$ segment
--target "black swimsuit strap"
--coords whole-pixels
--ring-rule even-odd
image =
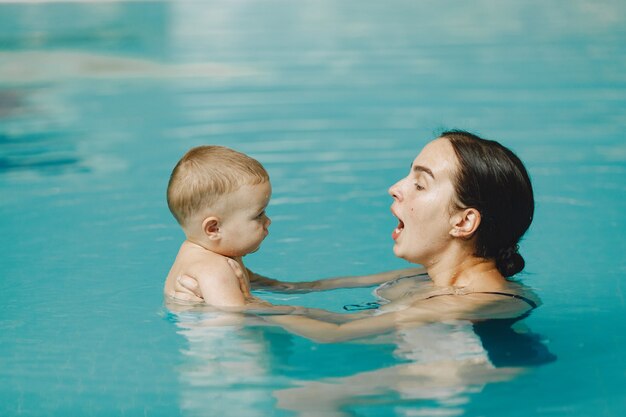
[[[538,307],[537,303],[536,303],[532,300],[526,297],[516,294],[501,292],[472,292],[474,293],[469,293],[466,295],[473,294],[490,294],[501,295],[510,297],[524,301],[534,309]],[[437,294],[425,298],[423,299],[428,299],[440,296],[451,295],[455,295],[453,294]]]
[[[376,309],[380,307],[381,303],[374,301],[372,302],[366,302],[358,304],[353,304],[345,305],[344,304],[343,309],[347,311],[358,311],[363,310]]]
[[[351,304],[343,306],[343,309],[347,311],[358,311],[363,310],[376,309],[380,307],[381,303],[375,301],[371,302],[367,302],[358,304]],[[530,299],[526,297],[517,294],[501,292],[475,292],[470,294],[488,294],[501,295],[510,297],[521,300],[525,302],[533,309],[538,307],[537,303]],[[456,295],[454,294],[436,294],[422,299],[425,300],[441,296]]]
[[[484,292],[482,293],[488,294],[492,294],[508,296],[514,298],[521,300],[525,302],[534,309],[538,307],[537,303],[527,297],[516,294],[500,292]]]
[[[538,307],[537,303],[530,299],[526,297],[517,294],[501,292],[475,292],[473,293],[491,294],[507,296],[521,300],[525,302],[534,309]],[[406,278],[410,278],[424,276],[428,276],[428,273],[420,273],[413,275],[400,277],[395,280]],[[439,294],[433,295],[423,299],[428,299],[444,295],[453,295],[451,294]],[[370,308],[377,308],[375,307],[367,307]]]
[[[418,273],[418,274],[403,276],[396,278],[393,280],[391,281],[394,281],[406,278],[424,277],[428,276],[428,273]]]
[[[380,307],[383,304],[375,300],[370,302],[365,302],[357,304],[352,304],[344,305],[343,309],[347,311],[359,311],[363,310],[376,309]],[[426,273],[420,273],[418,274],[410,275],[398,277],[383,284],[381,286],[389,285],[393,285],[392,283],[399,280],[407,278],[425,277],[429,275]]]

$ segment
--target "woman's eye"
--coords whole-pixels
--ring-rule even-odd
[[[416,189],[422,191],[420,190],[424,190],[424,187],[417,183],[415,183],[415,187]]]

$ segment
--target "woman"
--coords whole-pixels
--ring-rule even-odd
[[[287,284],[257,276],[253,283],[289,290],[324,289],[375,284],[387,280],[377,294],[388,301],[367,317],[362,314],[342,315],[345,323],[328,322],[303,315],[272,316],[267,319],[297,334],[323,342],[335,342],[428,323],[459,319],[474,322],[486,319],[514,319],[538,306],[539,301],[528,289],[507,279],[524,269],[524,260],[518,252],[518,243],[532,222],[534,210],[533,190],[526,170],[517,156],[504,146],[463,131],[448,131],[428,144],[415,159],[407,176],[388,189],[393,199],[391,210],[399,224],[392,233],[395,255],[410,262],[423,265],[426,275],[421,280],[415,277],[397,278],[400,273],[393,272],[365,277],[342,278],[311,283]]]

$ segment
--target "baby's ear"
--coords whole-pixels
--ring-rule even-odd
[[[219,218],[215,217],[216,216],[212,216],[204,219],[202,223],[202,229],[205,234],[209,239],[214,240],[218,240],[220,237],[220,230],[219,226],[220,226]]]

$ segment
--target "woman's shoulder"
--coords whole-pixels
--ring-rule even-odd
[[[518,282],[508,281],[505,286],[491,290],[478,291],[466,294],[460,299],[460,303],[465,305],[468,319],[476,320],[493,319],[509,319],[519,317],[528,313],[541,305],[541,300],[534,290]]]
[[[517,281],[508,280],[506,286],[502,290],[493,292],[497,295],[509,296],[525,302],[533,308],[539,307],[542,303],[542,301],[536,292],[530,287],[526,285],[521,282]]]
[[[374,290],[374,294],[378,297],[388,301],[393,301],[402,299],[408,296],[414,296],[425,295],[435,290],[432,282],[425,273],[419,275],[409,276],[397,278],[382,284]]]
[[[506,286],[474,292],[463,289],[457,289],[451,288],[447,291],[441,290],[425,297],[415,296],[387,304],[388,310],[398,310],[400,305],[413,310],[429,311],[431,315],[440,317],[442,320],[451,319],[483,320],[488,319],[507,319],[519,317],[538,307],[541,303],[540,299],[532,289],[517,282],[507,282]]]

